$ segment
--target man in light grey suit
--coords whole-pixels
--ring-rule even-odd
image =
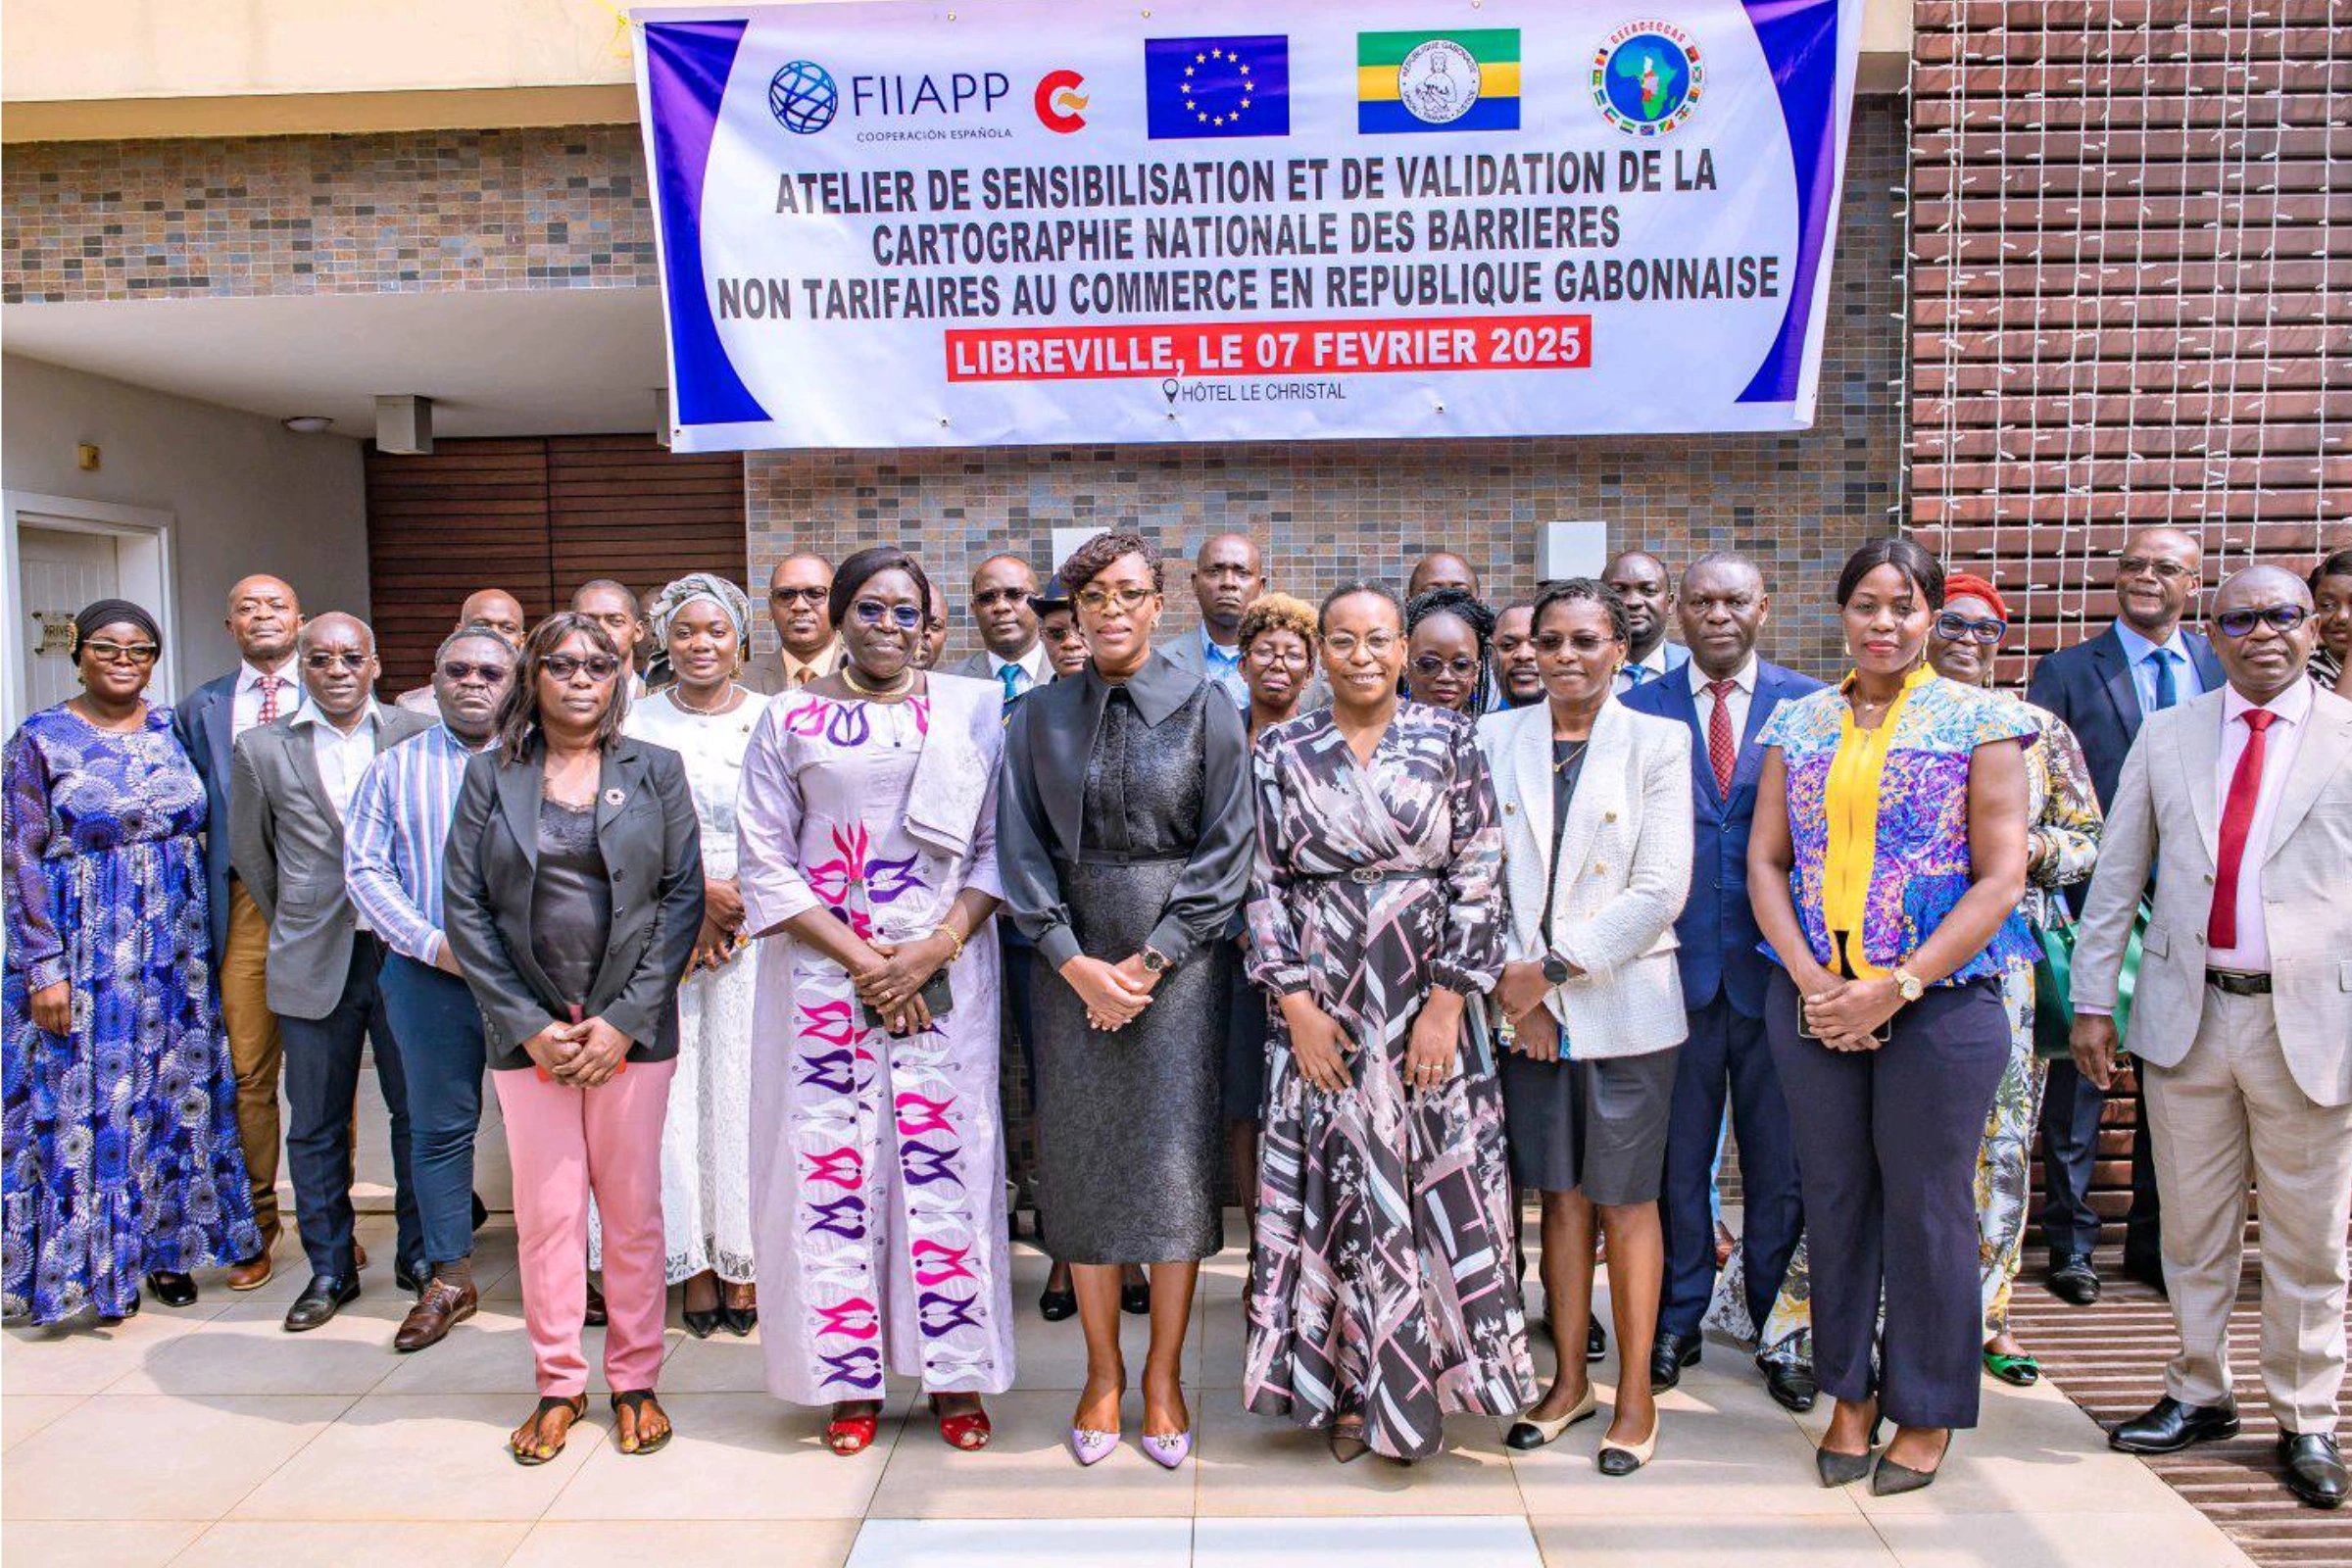
[[[1172,637],[1161,649],[1177,667],[1202,676],[1226,690],[1246,715],[1250,710],[1250,693],[1242,667],[1239,630],[1244,612],[1268,590],[1269,582],[1257,545],[1247,534],[1228,532],[1210,536],[1200,548],[1191,581],[1202,622],[1196,632]],[[1301,713],[1330,705],[1330,691],[1319,673],[1313,674],[1298,708]]]
[[[360,1294],[353,1209],[353,1116],[363,1046],[369,1042],[390,1117],[398,1220],[397,1277],[412,1282],[425,1277],[421,1230],[410,1179],[406,1090],[399,1051],[377,989],[384,949],[378,936],[360,927],[343,876],[345,819],[361,775],[380,752],[431,726],[432,719],[376,704],[371,689],[379,668],[370,628],[351,615],[331,612],[307,622],[297,642],[297,661],[308,701],[290,716],[248,731],[235,742],[230,830],[232,865],[269,924],[268,1000],[284,1041],[284,1082],[291,1109],[287,1140],[299,1232],[314,1277],[286,1313],[287,1332],[317,1329]]]
[[[2107,1088],[2119,1044],[2113,1013],[2133,911],[2152,876],[2155,894],[2129,1021],[2129,1047],[2141,1064],[2163,1215],[2162,1264],[2181,1348],[2167,1368],[2165,1398],[2113,1431],[2110,1445],[2128,1452],[2166,1453],[2239,1432],[2228,1354],[2228,1323],[2240,1282],[2249,1174],[2261,1190],[2262,1367],[2288,1489],[2312,1507],[2340,1507],[2348,1488],[2334,1434],[2346,1359],[2347,1226],[2352,1223],[2352,901],[2344,896],[2352,860],[2352,706],[2306,678],[2315,633],[2307,585],[2279,567],[2250,566],[2220,588],[2213,617],[2227,686],[2147,716],[2125,761],[2108,812],[2074,959],[2072,1055],[2086,1080]]]
[[[1030,601],[1039,593],[1036,576],[1028,562],[1015,555],[998,554],[979,563],[971,575],[971,611],[984,647],[948,668],[947,673],[997,682],[1002,687],[1007,708],[1030,690],[1049,681],[1052,675],[1047,653],[1039,637],[1039,617]]]

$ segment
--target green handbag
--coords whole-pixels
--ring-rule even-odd
[[[2075,1015],[2071,1000],[2071,973],[2077,927],[2073,924],[2035,931],[2042,951],[2034,969],[2034,1032],[2036,1056],[2046,1059],[2071,1057],[2070,1034]],[[2142,949],[2142,939],[2153,910],[2144,898],[2137,909],[2122,962],[2113,1016],[2119,1036],[2128,1040],[2128,1025]]]

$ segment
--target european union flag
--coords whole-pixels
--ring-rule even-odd
[[[1288,135],[1290,127],[1287,35],[1149,39],[1145,42],[1148,134],[1151,139],[1215,138]]]

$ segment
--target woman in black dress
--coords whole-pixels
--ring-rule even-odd
[[[1073,1266],[1090,1365],[1069,1441],[1081,1464],[1094,1464],[1116,1446],[1126,1372],[1118,1345],[1121,1264],[1151,1264],[1152,1332],[1143,1380],[1145,1452],[1171,1470],[1190,1453],[1190,1420],[1181,1386],[1182,1354],[1199,1262],[1222,1246],[1218,1200],[1222,1050],[1234,948],[1224,937],[1248,879],[1252,824],[1242,716],[1222,692],[1152,652],[1152,631],[1162,607],[1159,565],[1142,537],[1114,532],[1088,541],[1060,569],[1092,653],[1084,671],[1034,692],[1016,708],[1006,737],[998,845],[1007,909],[1038,948],[1039,1204],[1047,1251]]]

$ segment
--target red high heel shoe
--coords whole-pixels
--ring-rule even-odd
[[[879,1411],[873,1411],[860,1415],[835,1417],[828,1422],[824,1438],[833,1452],[841,1456],[855,1456],[872,1446],[878,1434]]]
[[[940,1413],[938,1395],[930,1396],[930,1408],[936,1417],[942,1439],[953,1447],[969,1452],[988,1446],[993,1431],[988,1415],[983,1408],[947,1416]]]

